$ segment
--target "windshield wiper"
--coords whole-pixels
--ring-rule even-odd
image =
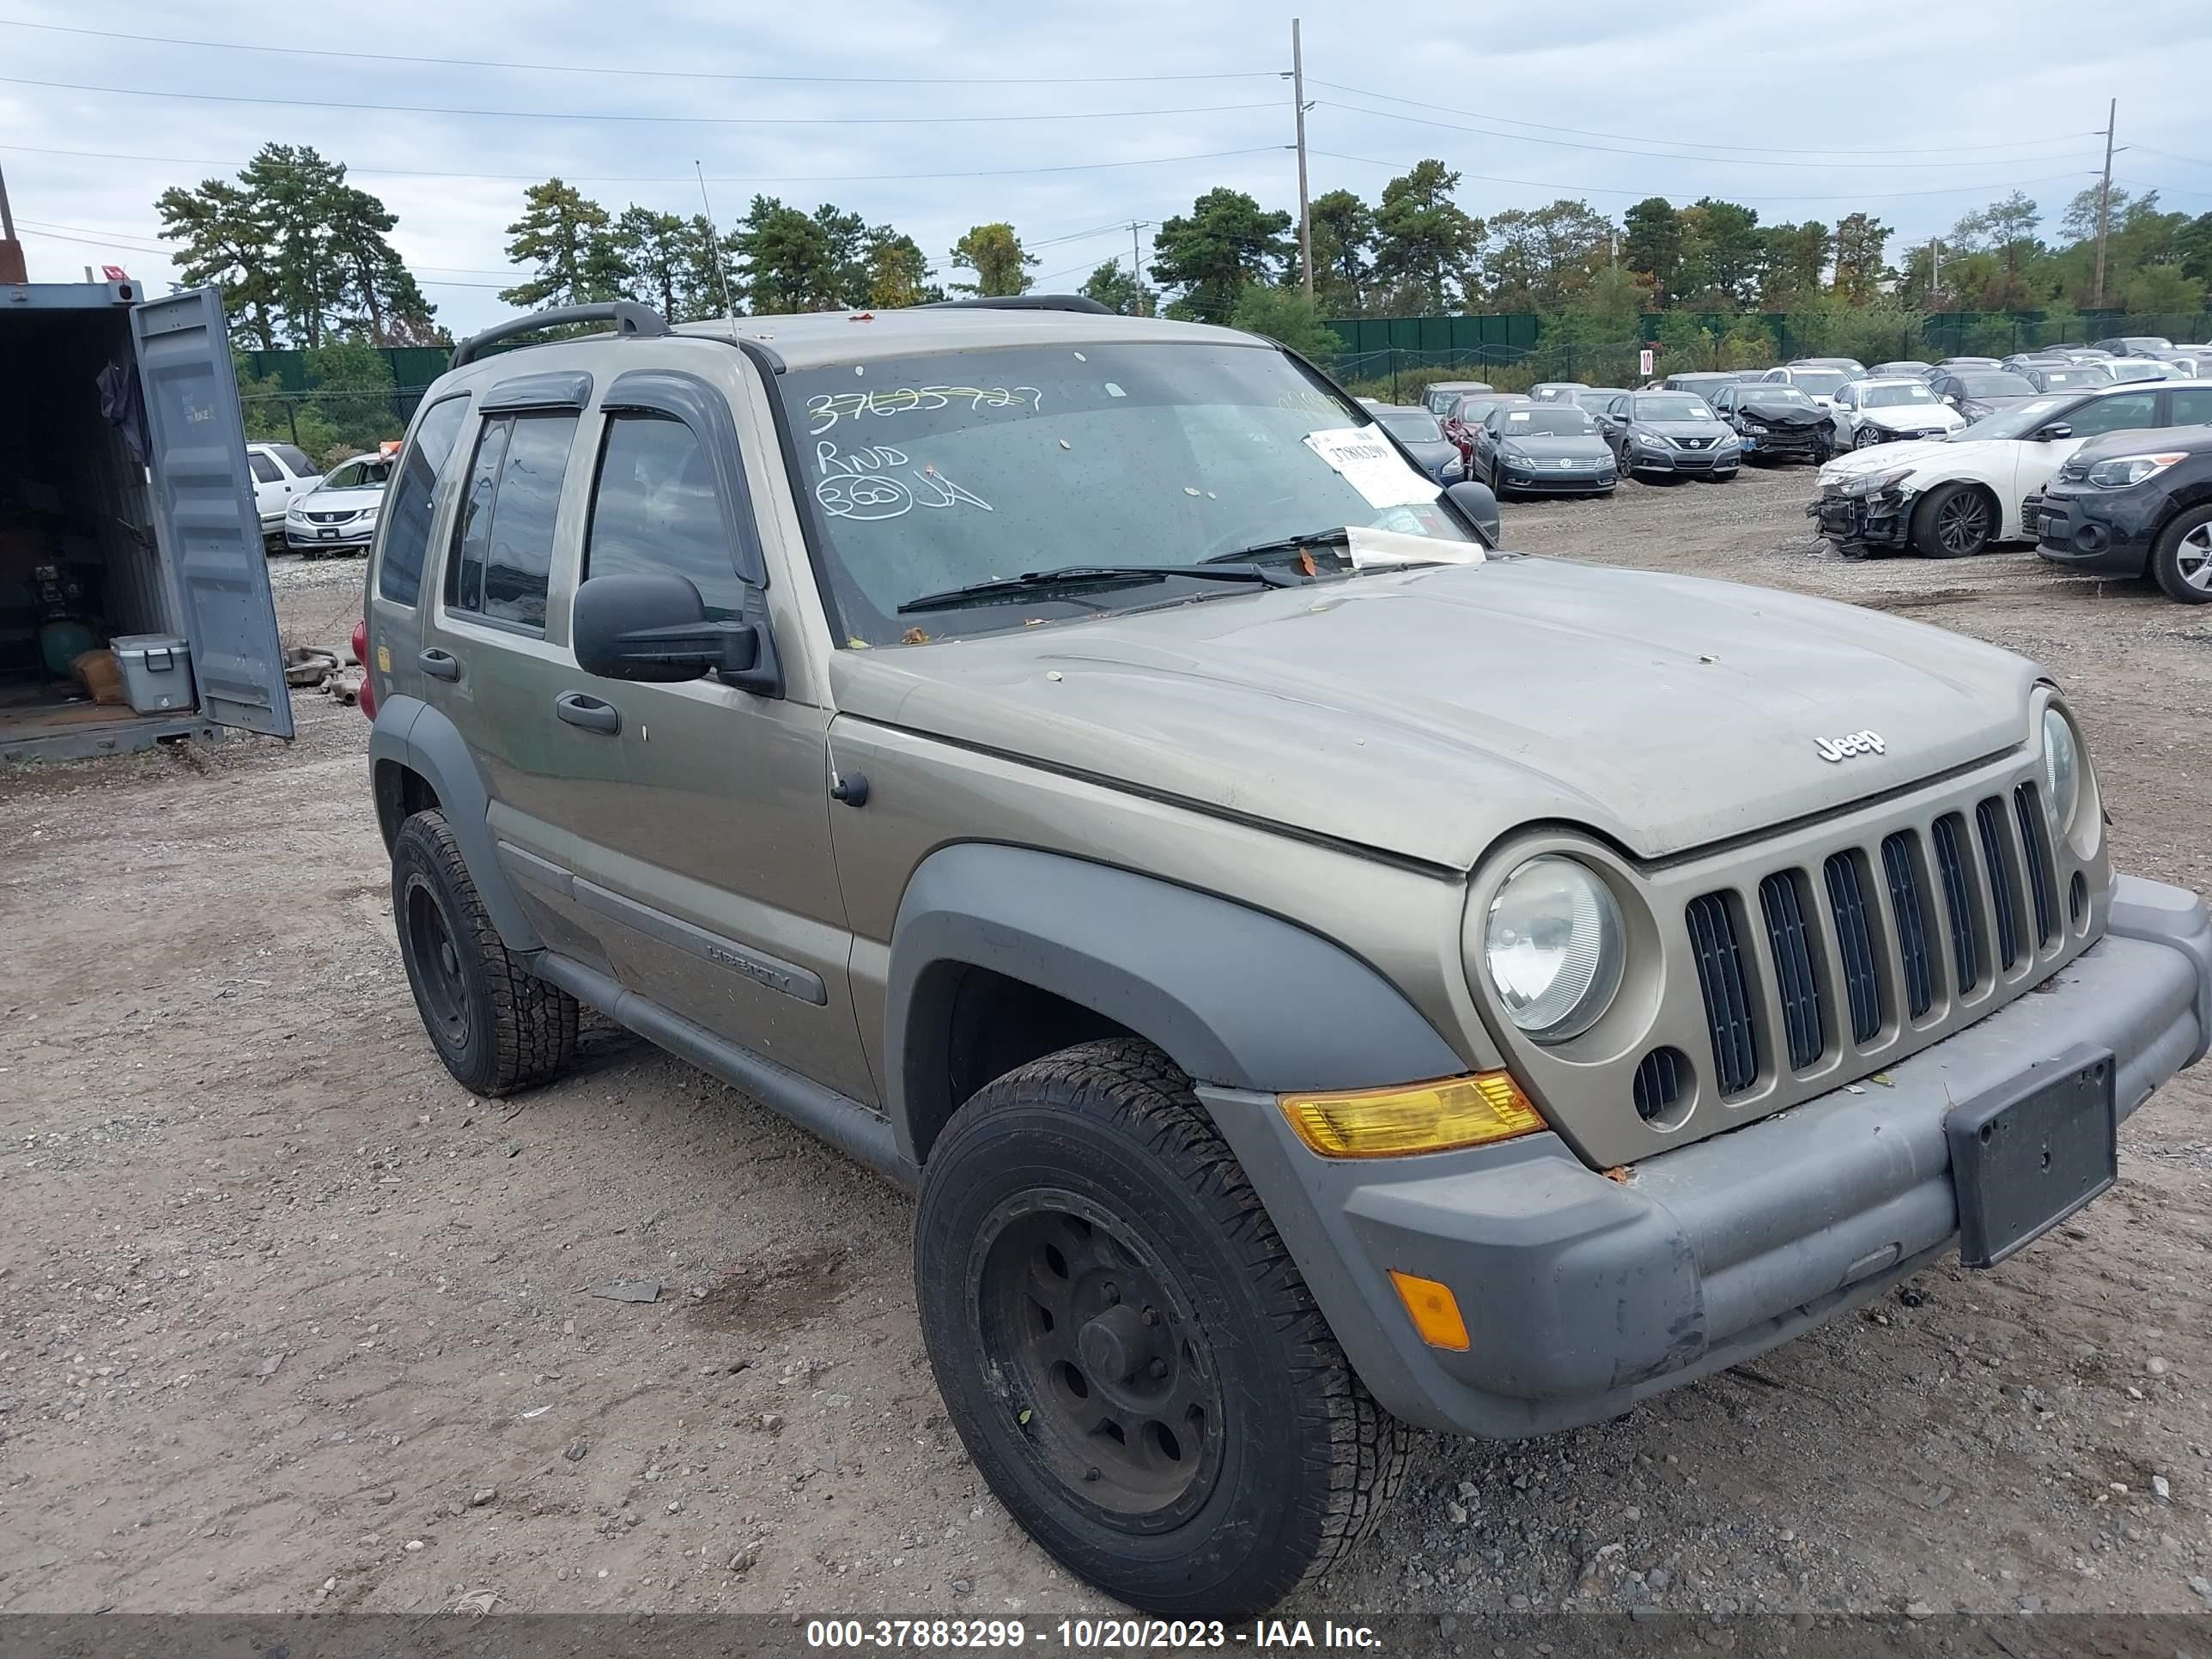
[[[1203,580],[1242,581],[1275,586],[1297,586],[1301,579],[1289,573],[1249,564],[1209,563],[1202,565],[1116,564],[1079,565],[982,581],[918,597],[898,605],[899,614],[959,608],[1026,594],[1049,592],[1055,589],[1133,585],[1183,577]]]
[[[1283,552],[1297,551],[1309,546],[1327,545],[1348,545],[1350,532],[1347,527],[1340,526],[1318,530],[1307,533],[1273,538],[1212,556],[1204,562],[1210,565],[1218,565]]]

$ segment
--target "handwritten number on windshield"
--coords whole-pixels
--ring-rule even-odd
[[[971,410],[1024,408],[1033,412],[1041,407],[1042,390],[1036,386],[995,387],[930,386],[816,395],[808,400],[811,436],[827,432],[845,419],[857,420],[863,415],[887,416],[911,411],[928,411],[949,408],[955,400],[965,402]]]

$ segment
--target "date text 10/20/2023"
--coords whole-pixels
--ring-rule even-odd
[[[1241,1648],[1255,1652],[1289,1651],[1299,1649],[1379,1650],[1382,1645],[1376,1632],[1367,1626],[1300,1620],[1256,1620],[1248,1627],[1232,1626],[1222,1620],[1085,1619],[1034,1624],[1020,1619],[941,1619],[812,1620],[804,1627],[806,1646],[819,1649],[1014,1649],[1032,1645],[1085,1651]]]

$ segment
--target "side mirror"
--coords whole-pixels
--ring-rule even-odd
[[[2039,428],[2034,435],[2038,441],[2051,441],[2069,439],[2074,434],[2070,424],[2063,422],[2055,422]]]
[[[713,671],[735,678],[757,668],[761,656],[761,627],[753,622],[708,621],[700,592],[688,579],[672,574],[624,574],[589,578],[576,589],[571,612],[571,642],[580,667],[600,678],[647,683],[693,681]]]
[[[1500,513],[1497,496],[1488,486],[1470,480],[1450,484],[1444,492],[1447,501],[1468,523],[1486,547],[1493,550],[1500,546]]]
[[[1955,408],[1958,404],[1959,399],[1954,394],[1944,394],[1940,400],[1945,404]]]

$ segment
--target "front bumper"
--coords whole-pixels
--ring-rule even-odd
[[[1321,1159],[1298,1143],[1271,1097],[1201,1085],[1199,1091],[1255,1185],[1340,1341],[1374,1395],[1397,1416],[1421,1426],[1493,1438],[1544,1433],[1605,1419],[1654,1395],[1738,1363],[1870,1297],[1953,1247],[1959,1227],[1945,1129],[1946,1114],[2083,1046],[2113,1053],[2121,1117],[2204,1053],[2212,1027],[2212,912],[2191,892],[2122,877],[2113,887],[2107,935],[2029,994],[1864,1084],[1644,1162],[1619,1182],[1590,1170],[1549,1133],[1456,1153],[1366,1162]],[[1419,1340],[1387,1278],[1392,1267],[1452,1287],[1474,1338],[1468,1352],[1449,1353]]]
[[[315,550],[351,550],[366,549],[374,539],[375,524],[322,526],[288,520],[285,523],[285,538],[288,548],[295,551]]]
[[[1820,436],[1825,428],[1818,426],[1792,428],[1771,428],[1765,434],[1743,433],[1740,437],[1741,452],[1746,459],[1801,459],[1812,460],[1822,459],[1833,452],[1832,439]]]
[[[1880,546],[1902,548],[1910,545],[1910,514],[1905,495],[1896,485],[1869,495],[1823,494],[1804,509],[1807,516],[1818,520],[1820,534],[1844,547]]]
[[[1611,466],[1600,471],[1516,470],[1501,465],[1498,475],[1501,488],[1519,494],[1588,494],[1613,489],[1618,483],[1619,472]]]
[[[1721,450],[1656,450],[1632,447],[1626,454],[1624,470],[1632,473],[1703,477],[1733,475],[1739,468],[1741,451],[1740,446]]]
[[[2136,490],[2078,493],[2048,488],[2029,504],[2027,526],[2038,537],[2038,554],[2053,563],[2086,573],[2128,576],[2142,575],[2159,525],[2159,513],[2170,504],[2163,496],[2143,500]]]

